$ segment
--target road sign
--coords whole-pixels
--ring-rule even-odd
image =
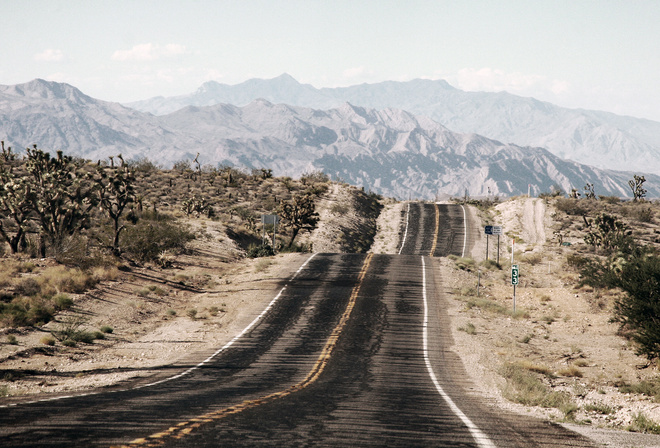
[[[513,264],[515,265],[512,265],[511,276],[511,282],[514,286],[519,284],[519,267],[517,264]]]
[[[497,226],[487,225],[489,226],[485,226],[485,234],[488,235],[501,235],[502,233],[502,228],[501,226]]]
[[[262,225],[263,224],[278,224],[279,222],[279,217],[276,215],[271,215],[263,214],[261,218]]]

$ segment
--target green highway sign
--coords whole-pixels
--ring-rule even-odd
[[[511,281],[512,285],[518,285],[519,283],[519,267],[517,264],[513,264],[515,265],[512,265],[511,276]]]

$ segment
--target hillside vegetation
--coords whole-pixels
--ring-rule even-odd
[[[331,182],[323,173],[310,173],[296,180],[286,177],[275,178],[267,168],[248,173],[229,167],[200,166],[195,159],[181,161],[168,171],[147,160],[126,163],[120,156],[96,163],[30,148],[24,158],[3,145],[0,166],[0,283],[2,290],[0,297],[0,362],[30,359],[36,355],[71,356],[70,349],[92,351],[127,338],[132,324],[183,316],[189,320],[222,317],[228,310],[224,299],[195,310],[187,301],[230,284],[222,275],[252,266],[257,274],[266,272],[273,254],[311,251],[316,243],[334,252],[364,252],[371,246],[381,205],[379,197],[348,185]],[[25,372],[8,368],[3,379],[9,382],[0,387],[1,395],[20,393],[11,387]],[[102,313],[98,301],[111,297],[119,306]],[[279,215],[278,227],[261,223],[261,215]],[[331,224],[333,235],[312,231],[324,229]],[[255,266],[249,259],[270,256]],[[318,224],[322,213],[323,225]]]

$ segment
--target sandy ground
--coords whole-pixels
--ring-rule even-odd
[[[172,269],[135,268],[118,281],[102,283],[98,288],[76,298],[74,311],[86,317],[85,328],[96,329],[105,324],[114,328],[106,339],[72,348],[42,345],[41,338],[62,323],[52,322],[41,331],[25,329],[15,335],[19,344],[0,345],[0,387],[7,386],[9,396],[0,399],[0,404],[29,400],[48,394],[86,390],[154,374],[167,375],[166,366],[190,364],[201,361],[244,329],[267,305],[309,254],[287,254],[264,259],[246,260],[226,236],[220,223],[199,221],[192,224],[205,235],[195,241],[192,254],[179,257]],[[660,437],[610,430],[626,428],[633,415],[640,412],[660,423],[660,405],[645,397],[621,394],[613,384],[623,381],[632,382],[658,374],[653,368],[639,369],[644,363],[624,339],[616,335],[616,325],[609,323],[609,310],[599,307],[593,291],[574,289],[575,273],[566,272],[563,263],[566,249],[551,241],[552,213],[542,200],[520,198],[498,205],[494,219],[510,237],[519,236],[515,257],[521,268],[521,283],[517,289],[517,308],[526,312],[528,317],[517,319],[465,305],[477,287],[477,273],[460,270],[450,259],[437,259],[435,264],[446,284],[455,350],[482,394],[504,409],[563,422],[564,416],[559,410],[517,405],[502,397],[505,380],[497,373],[504,362],[531,361],[554,373],[545,380],[549,387],[569,393],[579,409],[570,426],[608,447],[660,447]],[[482,270],[479,283],[480,296],[508,307],[512,306],[512,290],[508,274],[509,244],[502,242],[501,253],[504,270]],[[396,253],[406,203],[386,204],[377,223],[379,231],[371,251],[375,253]],[[322,224],[308,239],[318,251],[330,251],[335,230]],[[344,199],[342,189],[333,189],[320,212],[323,221],[329,218],[332,204]],[[485,239],[482,234],[472,251],[477,262],[485,259]],[[587,404],[614,410],[606,414],[584,410]],[[570,367],[577,367],[582,377],[560,373]],[[469,323],[475,327],[474,335],[460,329]]]
[[[469,307],[466,301],[476,298],[476,288],[480,287],[479,296],[511,309],[513,305],[513,288],[510,283],[511,237],[504,245],[500,258],[503,270],[481,270],[480,274],[456,269],[456,264],[448,259],[438,260],[441,274],[451,292],[449,313],[453,322],[454,350],[461,356],[467,371],[483,393],[504,409],[565,423],[572,429],[585,434],[604,446],[619,447],[660,447],[660,436],[623,432],[636,414],[642,413],[656,422],[660,422],[660,405],[648,397],[620,393],[615,384],[623,382],[632,383],[655,377],[658,373],[656,368],[639,368],[646,365],[646,360],[635,355],[634,350],[626,340],[617,335],[617,325],[609,322],[610,312],[590,289],[575,289],[577,274],[567,271],[563,261],[569,250],[548,238],[553,223],[552,212],[541,199],[520,198],[497,205],[495,224],[504,226],[505,234],[521,238],[515,246],[515,261],[520,267],[520,283],[516,291],[516,307],[526,315],[516,319],[504,314],[490,312],[478,307]],[[570,420],[559,409],[524,406],[507,401],[502,395],[506,380],[497,372],[507,362],[517,362],[549,372],[543,381],[550,389],[568,393],[578,409]],[[472,253],[485,254],[485,235]],[[474,332],[465,331],[469,323],[474,326]],[[605,430],[601,428],[612,428],[620,431]]]

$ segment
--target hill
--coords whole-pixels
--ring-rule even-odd
[[[388,108],[402,109],[414,114],[428,117],[456,132],[482,135],[492,139],[521,146],[543,147],[558,157],[605,169],[622,169],[660,174],[660,122],[618,115],[607,112],[565,108],[531,98],[522,97],[503,92],[467,92],[453,87],[443,80],[430,80],[418,79],[406,82],[389,81],[373,84],[365,84],[346,87],[317,89],[307,84],[301,84],[286,73],[273,79],[254,79],[232,86],[210,81],[191,94],[167,98],[159,97],[127,104],[135,109],[160,115],[171,113],[187,106],[206,106],[224,103],[242,106],[260,98],[273,102],[325,110],[338,107],[347,102],[357,106],[381,110]]]
[[[260,99],[242,107],[225,104],[203,107],[190,106],[170,114],[158,117],[116,104],[95,100],[69,85],[36,80],[26,84],[0,88],[0,136],[7,144],[20,148],[36,144],[49,150],[61,149],[67,154],[98,161],[120,153],[128,160],[149,159],[169,168],[179,161],[191,161],[197,157],[200,163],[214,168],[225,165],[247,170],[270,169],[277,176],[298,177],[306,173],[322,171],[332,177],[390,197],[431,199],[440,196],[471,196],[535,194],[559,188],[565,191],[580,190],[589,182],[600,195],[630,196],[627,183],[634,173],[603,170],[561,159],[544,149],[506,144],[474,134],[462,134],[451,131],[435,121],[397,109],[368,109],[346,103],[335,109],[323,110],[277,104]],[[649,196],[660,197],[660,176],[647,175]]]

